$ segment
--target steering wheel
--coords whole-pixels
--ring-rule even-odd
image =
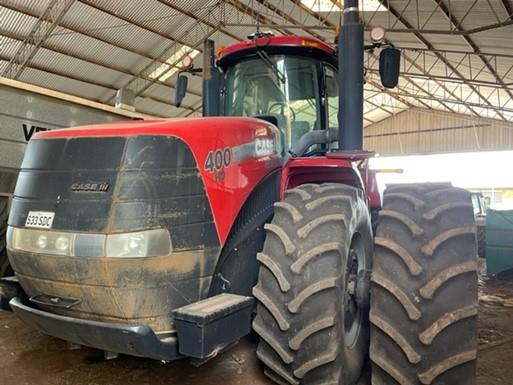
[[[291,113],[291,122],[295,122],[296,120],[296,113],[288,103],[279,101],[274,103],[269,107],[268,112],[270,113],[274,113],[273,110],[275,107],[279,107],[280,109],[278,113],[284,116],[285,116],[285,109],[288,108]]]

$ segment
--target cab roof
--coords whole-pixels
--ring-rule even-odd
[[[279,52],[283,49],[284,52],[289,51],[292,49],[297,52],[301,51],[308,52],[317,52],[323,56],[332,58],[336,58],[336,50],[326,43],[316,38],[303,36],[262,36],[255,39],[234,44],[227,47],[220,47],[217,57],[220,63],[231,61],[234,57],[239,58],[256,51],[258,49],[266,49],[275,52]]]

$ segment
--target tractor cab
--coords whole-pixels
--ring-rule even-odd
[[[283,146],[287,150],[305,134],[312,131],[336,127],[337,122],[338,98],[336,75],[336,58],[334,50],[324,43],[307,38],[275,37],[259,37],[254,45],[243,44],[222,52],[219,64],[226,72],[222,91],[223,96],[222,114],[228,116],[243,116],[260,117],[276,124],[280,131]],[[260,45],[271,47],[266,50],[259,49]]]
[[[203,69],[195,68],[191,65],[179,75],[175,104],[179,106],[186,91],[187,83],[187,73],[205,72],[204,116],[235,116],[260,118],[273,124],[279,129],[282,153],[289,151],[305,134],[319,130],[338,129],[339,87],[337,75],[338,61],[337,51],[326,43],[311,37],[285,36],[274,36],[268,32],[251,34],[250,41],[236,44],[225,48],[221,47],[217,52],[217,59],[205,60],[212,65]],[[398,70],[397,50],[390,47],[382,51],[382,58],[387,64],[383,66],[386,77],[393,78]],[[310,148],[312,154],[326,153],[327,149],[339,147],[337,142],[317,144]],[[214,49],[212,41],[206,41],[204,55],[213,55]]]
[[[205,55],[211,55],[211,68],[198,69],[190,66],[179,75],[175,104],[179,106],[187,88],[187,73],[205,72],[204,77],[211,78],[204,81],[204,116],[231,116],[260,118],[269,122],[279,128],[281,153],[289,150],[304,134],[316,130],[323,130],[337,125],[338,96],[336,73],[337,61],[335,50],[325,43],[312,38],[291,36],[274,36],[269,33],[258,33],[250,36],[252,40],[219,49],[215,60],[213,42],[208,40],[205,44]]]

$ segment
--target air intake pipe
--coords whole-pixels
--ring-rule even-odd
[[[363,66],[364,50],[364,29],[359,19],[358,0],[344,0],[344,11],[343,19],[338,40],[339,64],[339,74],[338,79],[340,92],[338,117],[339,127],[339,136],[338,134],[339,148],[342,151],[361,151],[363,147],[363,92],[364,70]]]
[[[308,149],[313,145],[320,144],[328,144],[334,142],[337,138],[337,134],[336,130],[330,130],[314,130],[305,134],[292,146],[288,152],[290,157],[298,157],[303,156]]]

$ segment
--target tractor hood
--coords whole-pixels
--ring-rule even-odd
[[[64,129],[39,133],[29,142],[16,189],[10,221],[12,226],[25,226],[30,211],[56,212],[53,229],[108,233],[124,232],[162,225],[156,218],[160,215],[178,225],[190,221],[198,225],[213,215],[214,236],[222,245],[243,203],[258,182],[280,165],[280,145],[276,127],[262,120],[249,118],[215,117],[121,122]],[[205,228],[187,233],[205,234]],[[182,218],[176,211],[184,212]]]

